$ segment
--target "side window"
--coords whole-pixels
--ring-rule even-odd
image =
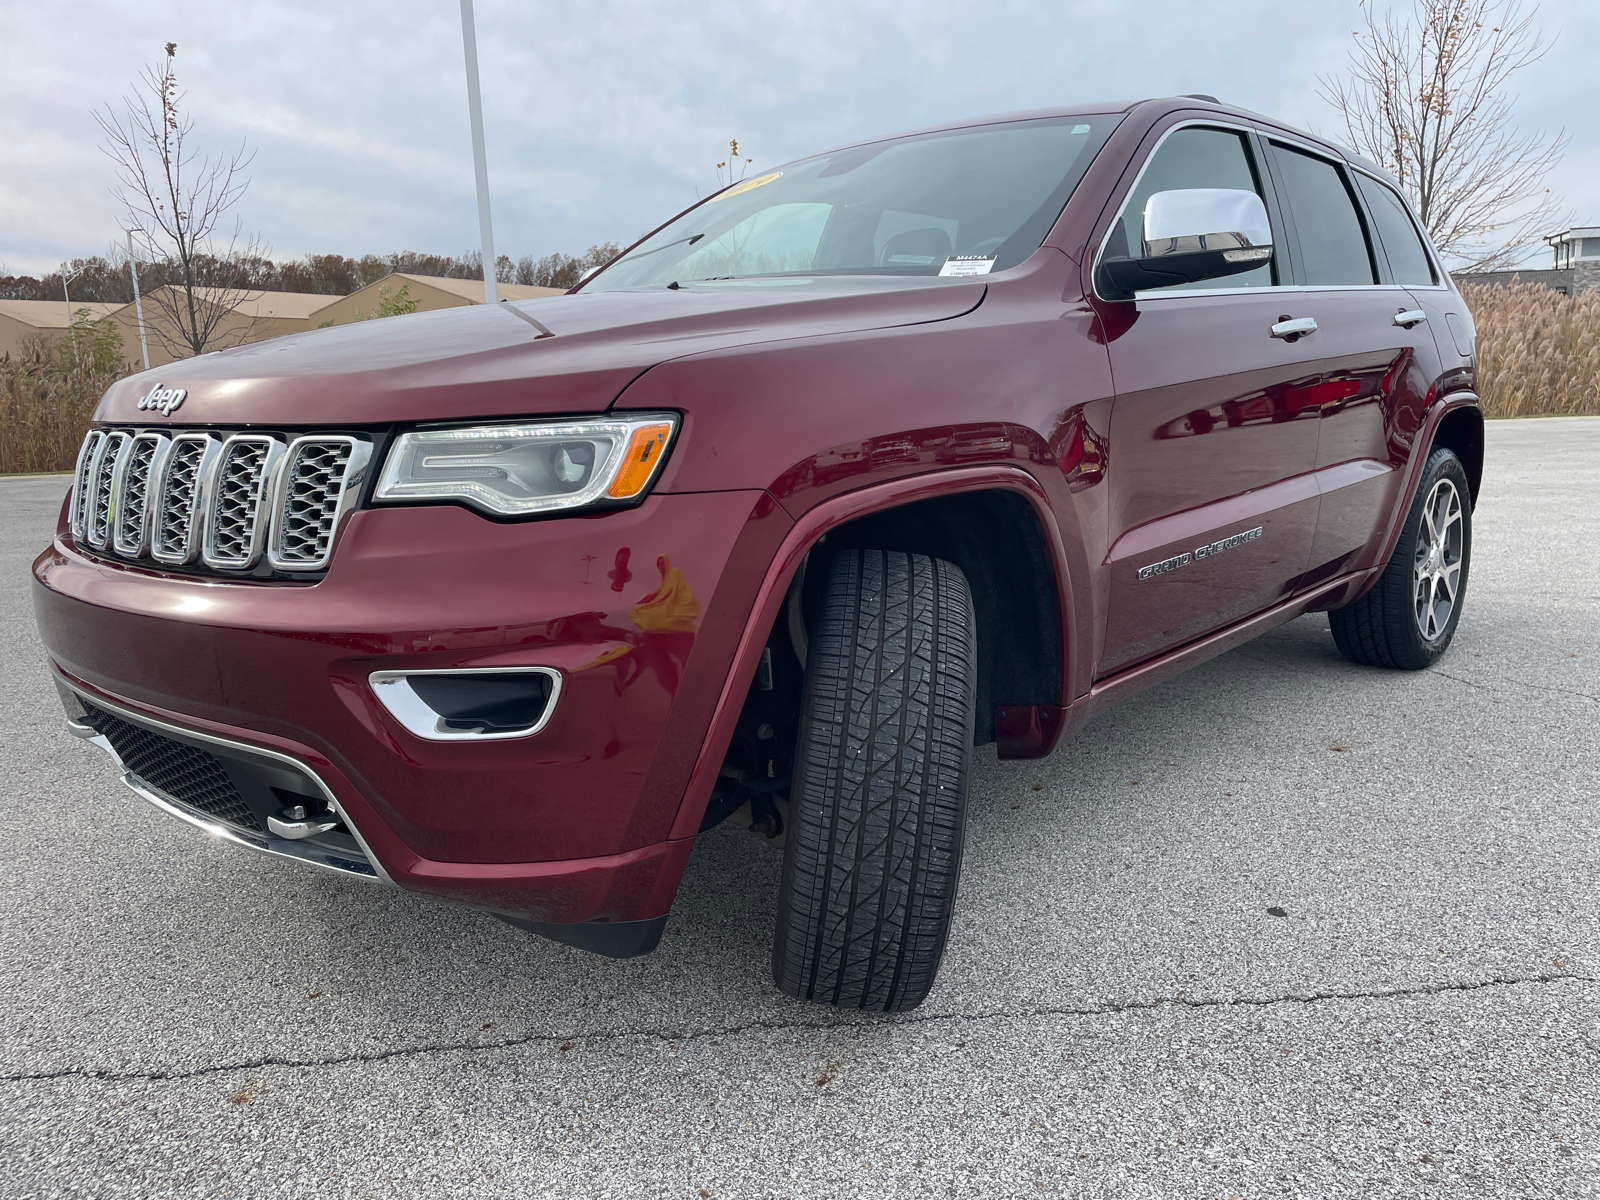
[[[1355,179],[1366,202],[1388,262],[1392,282],[1404,285],[1432,286],[1438,282],[1431,260],[1416,231],[1415,226],[1403,200],[1389,187],[1357,172]]]
[[[1326,160],[1274,142],[1274,155],[1298,237],[1303,282],[1310,286],[1376,284],[1373,258],[1344,170]]]
[[[1259,178],[1245,136],[1231,131],[1195,127],[1179,129],[1162,141],[1124,205],[1122,212],[1107,241],[1108,254],[1137,253],[1142,240],[1144,211],[1147,200],[1154,193],[1171,190],[1214,188],[1243,190],[1262,194]],[[1222,278],[1155,289],[1160,293],[1202,289],[1268,287],[1275,285],[1274,268],[1271,263],[1251,271]]]

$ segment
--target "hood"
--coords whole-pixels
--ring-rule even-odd
[[[183,360],[120,380],[106,392],[95,420],[114,423],[321,426],[604,411],[643,370],[674,357],[742,344],[933,322],[968,313],[984,299],[984,282],[920,278],[834,278],[709,282],[667,289],[581,293],[489,306],[475,305],[318,329]],[[170,417],[137,406],[157,387],[186,393]]]

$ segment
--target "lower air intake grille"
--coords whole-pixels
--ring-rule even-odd
[[[125,721],[110,713],[86,704],[87,722],[110,742],[127,770],[170,800],[207,817],[255,834],[265,833],[263,825],[250,810],[215,755]]]

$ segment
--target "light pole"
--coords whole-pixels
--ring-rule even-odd
[[[150,368],[145,328],[142,315],[142,306],[134,254],[132,230],[127,232],[127,246],[130,272],[134,295],[144,369],[148,372]]]
[[[474,16],[472,0],[460,0],[470,123],[473,148],[486,304],[498,303],[496,271],[486,164]]]
[[[74,363],[81,370],[81,362],[77,353],[75,333],[73,326],[73,312],[68,291],[68,281],[82,271],[69,273],[68,263],[64,261],[61,265],[61,272],[64,300],[66,305],[68,321],[67,332],[72,351]]]

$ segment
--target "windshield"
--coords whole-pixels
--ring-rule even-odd
[[[871,142],[791,164],[742,180],[665,226],[594,277],[582,290],[603,291],[715,279],[807,275],[970,276],[1002,270],[1021,262],[1038,248],[1120,115],[1092,115],[1024,120]]]

